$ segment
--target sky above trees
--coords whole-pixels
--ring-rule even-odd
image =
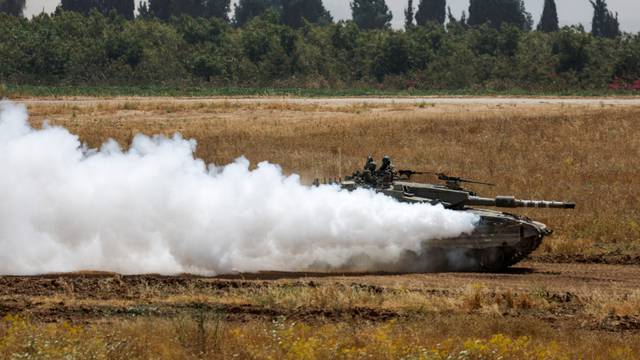
[[[561,26],[582,23],[586,29],[590,31],[593,12],[588,0],[557,0],[558,14]],[[607,0],[610,10],[618,12],[622,30],[635,33],[640,31],[640,3],[636,0]],[[336,20],[351,18],[350,0],[323,0],[326,7]],[[408,0],[387,0],[387,4],[393,14],[392,24],[393,28],[402,28],[404,24],[404,10]],[[27,6],[25,10],[25,15],[30,16],[43,10],[51,12],[59,4],[60,0],[27,0]],[[535,23],[539,21],[545,0],[525,0],[527,10],[532,13]],[[468,11],[469,0],[448,0],[447,2],[455,16],[459,17],[462,11]],[[415,7],[419,0],[414,0]],[[238,0],[232,0],[234,3]]]

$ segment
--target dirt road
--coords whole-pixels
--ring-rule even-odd
[[[343,273],[339,274],[325,273],[263,272],[259,273],[222,275],[214,277],[205,277],[186,275],[167,276],[155,275],[123,275],[96,272],[65,274],[52,274],[37,276],[0,276],[0,296],[48,296],[58,293],[63,293],[68,289],[58,286],[61,281],[71,285],[76,297],[87,298],[108,296],[113,297],[124,297],[128,294],[119,292],[133,287],[142,282],[152,283],[163,288],[176,288],[196,283],[200,286],[219,288],[288,283],[294,281],[312,282],[320,284],[354,282],[396,289],[419,288],[450,290],[467,286],[474,283],[497,289],[510,289],[516,291],[525,291],[544,288],[550,291],[575,291],[580,292],[588,287],[588,291],[605,291],[609,293],[636,291],[640,289],[640,266],[629,265],[577,264],[564,264],[533,262],[524,262],[504,273],[435,273],[429,274]],[[120,285],[107,294],[94,291],[108,279],[116,279]]]
[[[640,331],[640,317],[634,310],[639,300],[640,267],[631,265],[563,264],[526,262],[508,272],[499,274],[471,273],[409,274],[333,274],[266,272],[258,274],[239,274],[214,277],[142,275],[126,276],[105,273],[57,274],[30,277],[8,276],[0,277],[0,317],[9,314],[24,314],[45,321],[66,320],[88,322],[135,316],[168,317],[202,307],[215,311],[222,311],[230,321],[245,321],[256,319],[268,319],[280,316],[308,321],[332,321],[342,319],[346,316],[363,318],[368,321],[380,321],[411,316],[464,316],[470,312],[485,316],[503,315],[534,318],[542,322],[558,323],[577,328],[590,327],[594,329]],[[632,309],[628,312],[617,313],[614,309]]]

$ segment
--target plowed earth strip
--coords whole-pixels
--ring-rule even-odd
[[[95,272],[33,276],[0,276],[0,317],[9,314],[24,314],[45,322],[66,320],[76,322],[111,321],[116,319],[142,317],[169,317],[200,310],[219,314],[229,321],[244,321],[284,317],[304,321],[342,321],[356,319],[366,321],[385,321],[389,319],[474,316],[496,316],[522,318],[532,318],[549,323],[556,327],[583,328],[596,330],[640,332],[640,314],[614,315],[598,318],[585,316],[583,299],[595,293],[624,297],[640,289],[640,267],[628,265],[580,264],[558,264],[535,262],[526,262],[506,273],[383,274],[379,273],[355,274],[337,274],[270,272],[204,277],[188,275],[165,276],[159,275],[124,275]],[[490,296],[498,297],[500,292],[507,291],[517,294],[535,294],[544,298],[554,309],[511,309],[500,314],[486,314],[458,312],[439,313],[428,309],[416,312],[405,309],[358,305],[334,307],[288,307],[277,304],[241,304],[218,301],[233,291],[245,290],[259,294],[263,291],[278,289],[332,288],[338,291],[360,290],[369,293],[401,297],[409,291],[431,298],[449,299],[460,295],[473,284],[486,288]],[[169,297],[188,293],[201,294],[191,299],[167,301]]]
[[[376,289],[407,289],[416,288],[444,291],[463,287],[472,283],[479,283],[496,289],[527,290],[543,288],[554,291],[560,291],[588,286],[593,290],[612,291],[631,291],[640,289],[640,266],[632,265],[621,265],[566,263],[524,262],[505,273],[438,273],[426,274],[350,273],[268,272],[225,275],[214,277],[202,277],[190,275],[165,276],[161,275],[123,275],[108,273],[93,272],[62,274],[52,274],[33,276],[0,276],[0,296],[47,296],[73,294],[75,298],[105,299],[136,298],[136,293],[131,291],[142,286],[160,289],[165,293],[179,293],[187,289],[195,289],[222,290],[232,288],[257,288],[278,285],[316,286],[329,283],[358,284]]]

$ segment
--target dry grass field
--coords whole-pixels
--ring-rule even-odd
[[[366,156],[370,153],[377,158],[390,154],[398,168],[443,172],[496,183],[496,188],[474,187],[483,195],[512,195],[522,198],[576,201],[578,208],[574,211],[548,210],[523,212],[550,225],[557,233],[545,243],[539,253],[580,255],[607,254],[615,257],[640,255],[640,106],[609,105],[596,103],[587,105],[542,104],[440,104],[424,102],[405,104],[347,102],[343,103],[310,103],[279,100],[257,102],[228,100],[210,101],[184,101],[131,99],[118,101],[105,101],[28,103],[32,122],[39,127],[46,118],[52,124],[65,126],[91,146],[96,147],[110,137],[126,147],[136,133],[172,135],[175,131],[198,141],[197,156],[210,163],[226,164],[243,155],[254,163],[266,160],[281,165],[287,173],[299,173],[309,184],[313,179],[345,176],[362,167]],[[436,180],[427,176],[416,180]]]
[[[557,359],[590,358],[631,359],[640,356],[640,270],[634,266],[524,263],[523,267],[506,274],[415,274],[411,275],[363,274],[264,273],[204,278],[189,276],[127,276],[94,273],[0,278],[0,310],[8,314],[0,323],[0,354],[0,358],[75,358],[144,359],[167,358],[350,359]]]
[[[112,137],[125,146],[136,133],[172,135],[175,131],[198,141],[198,156],[211,163],[225,164],[243,155],[255,163],[266,160],[280,164],[286,173],[299,173],[309,184],[315,178],[344,176],[363,165],[366,155],[391,155],[397,168],[438,171],[499,184],[494,188],[473,187],[485,195],[512,194],[522,198],[576,201],[576,211],[548,210],[520,211],[546,223],[556,231],[529,260],[506,274],[343,274],[281,273],[241,274],[211,278],[188,276],[126,276],[98,273],[60,274],[32,277],[0,277],[0,359],[28,358],[129,359],[181,358],[240,359],[572,359],[577,358],[640,359],[640,105],[574,104],[445,104],[426,101],[413,103],[299,102],[276,99],[271,101],[136,99],[43,102],[26,99],[34,126],[39,127],[46,118],[51,124],[65,126],[93,148]]]

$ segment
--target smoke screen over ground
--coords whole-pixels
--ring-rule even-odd
[[[238,271],[249,272],[264,270],[300,271],[321,265],[328,269],[349,267],[357,259],[368,259],[358,264],[358,270],[378,270],[376,264],[395,263],[408,251],[419,253],[424,242],[436,238],[454,237],[473,230],[476,216],[447,210],[441,206],[406,204],[368,190],[344,191],[335,186],[310,187],[302,185],[297,175],[285,176],[278,166],[264,162],[251,169],[249,162],[243,157],[223,167],[208,165],[193,156],[197,142],[175,135],[171,137],[137,135],[126,152],[114,141],[108,141],[99,149],[87,149],[76,136],[59,127],[30,128],[25,107],[4,101],[0,106],[0,274],[33,274],[87,270],[98,270],[125,273],[153,273],[171,274],[185,272],[211,275]]]

